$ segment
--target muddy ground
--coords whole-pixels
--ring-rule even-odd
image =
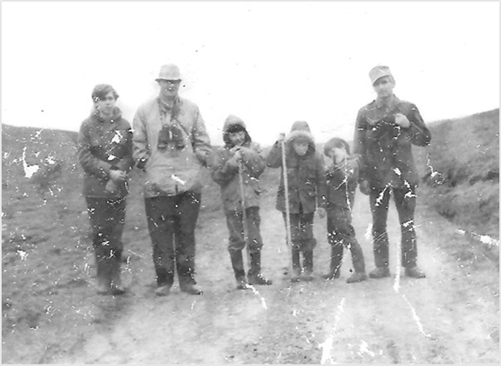
[[[275,282],[270,286],[256,286],[254,290],[236,291],[227,249],[227,232],[216,185],[210,182],[206,185],[197,231],[197,280],[204,290],[202,297],[180,293],[177,283],[168,297],[155,297],[154,275],[149,236],[147,231],[139,175],[133,181],[124,236],[127,260],[123,265],[123,279],[129,291],[125,296],[100,296],[95,293],[94,265],[84,201],[79,195],[79,185],[62,202],[50,197],[31,211],[26,206],[3,220],[4,232],[9,233],[19,229],[16,219],[23,216],[49,219],[52,225],[39,224],[42,243],[26,246],[19,254],[20,238],[17,243],[17,251],[3,249],[3,322],[2,355],[4,363],[266,363],[417,363],[499,363],[499,261],[485,254],[485,244],[462,233],[459,228],[422,206],[418,207],[416,217],[420,266],[427,274],[426,280],[405,278],[397,263],[400,234],[395,208],[391,207],[388,224],[391,247],[391,263],[392,277],[355,284],[345,283],[352,270],[351,258],[346,251],[340,280],[328,281],[319,278],[328,268],[330,248],[327,243],[325,219],[315,218],[315,229],[318,245],[315,251],[315,281],[290,284],[287,272],[289,260],[282,217],[274,208],[277,172],[266,171],[263,177],[264,193],[262,199],[263,273]],[[367,197],[357,192],[354,225],[370,271],[374,266],[369,227],[371,220]],[[31,190],[26,197],[36,197]],[[56,207],[59,214],[50,216]]]

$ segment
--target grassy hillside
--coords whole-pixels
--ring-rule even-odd
[[[499,239],[499,109],[498,109],[458,119],[440,121],[429,124],[432,135],[432,143],[428,148],[416,148],[416,156],[422,179],[420,190],[420,198],[443,216],[456,223],[465,230],[480,235],[487,235]]]

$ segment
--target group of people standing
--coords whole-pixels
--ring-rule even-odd
[[[89,117],[81,123],[79,138],[79,159],[84,171],[84,193],[89,213],[96,264],[98,293],[118,295],[127,292],[120,280],[120,266],[123,249],[122,235],[125,218],[128,174],[134,167],[144,172],[144,199],[147,222],[152,244],[158,296],[168,296],[177,274],[181,291],[195,295],[203,294],[195,279],[195,229],[202,198],[201,169],[209,169],[213,180],[220,186],[224,212],[229,233],[228,250],[238,290],[273,283],[261,273],[261,253],[263,242],[260,232],[260,191],[259,178],[266,168],[281,168],[282,174],[278,189],[276,208],[282,212],[291,251],[292,272],[291,281],[311,281],[313,277],[313,253],[316,243],[313,233],[314,213],[327,218],[327,237],[332,249],[329,270],[323,277],[330,280],[339,278],[344,248],[350,249],[355,272],[347,279],[348,284],[367,280],[364,256],[352,225],[352,211],[357,184],[362,193],[369,195],[373,222],[374,254],[376,267],[368,276],[372,278],[390,277],[388,241],[386,225],[390,195],[394,196],[402,232],[402,261],[407,276],[421,278],[426,276],[417,266],[417,246],[413,219],[414,215],[418,177],[410,145],[426,146],[431,141],[431,135],[415,105],[398,99],[392,92],[396,82],[387,66],[375,66],[369,74],[377,99],[360,109],[357,117],[353,153],[345,140],[334,136],[324,145],[323,154],[318,151],[308,123],[304,121],[295,121],[288,135],[282,134],[265,157],[258,143],[254,143],[243,120],[232,114],[224,121],[223,134],[224,146],[213,153],[204,121],[196,104],[178,95],[182,77],[177,65],[168,64],[161,67],[157,80],[160,87],[159,95],[138,108],[131,127],[115,104],[119,95],[111,85],[98,84],[91,93],[94,107]],[[245,271],[244,249],[249,269]],[[331,163],[325,164],[324,155]]]

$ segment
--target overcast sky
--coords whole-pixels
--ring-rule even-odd
[[[136,108],[159,91],[154,80],[162,63],[177,63],[185,79],[180,94],[198,104],[214,144],[222,144],[221,127],[229,113],[239,116],[247,123],[252,139],[265,146],[273,143],[280,131],[288,132],[294,120],[307,120],[318,143],[335,136],[352,140],[357,110],[375,98],[368,76],[370,68],[378,64],[389,64],[396,79],[395,93],[401,98],[416,103],[426,122],[463,116],[499,107],[499,2],[485,2],[228,2],[91,2],[17,3],[3,1],[2,9],[2,122],[8,124],[78,131],[80,124],[89,114],[92,104],[90,95],[94,85],[101,83],[113,84],[120,95],[118,104],[131,124]]]

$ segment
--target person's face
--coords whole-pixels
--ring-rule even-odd
[[[297,141],[293,143],[294,152],[295,151],[299,156],[303,156],[307,153],[309,145],[308,142],[304,141]]]
[[[395,83],[393,79],[389,76],[385,76],[376,80],[376,81],[373,85],[374,90],[379,98],[387,98],[393,95],[393,89],[395,85]]]
[[[229,133],[229,138],[231,143],[235,146],[241,146],[245,141],[245,131],[239,131],[237,132],[233,132]]]
[[[163,79],[158,81],[161,90],[160,92],[162,96],[168,99],[171,99],[177,97],[180,85],[181,80],[163,80]]]
[[[329,156],[335,164],[340,164],[345,162],[348,156],[347,152],[345,148],[335,147],[329,150]]]
[[[98,100],[96,103],[96,107],[99,112],[104,115],[108,115],[112,114],[116,101],[114,94],[110,90],[110,92],[106,94],[102,100]]]

